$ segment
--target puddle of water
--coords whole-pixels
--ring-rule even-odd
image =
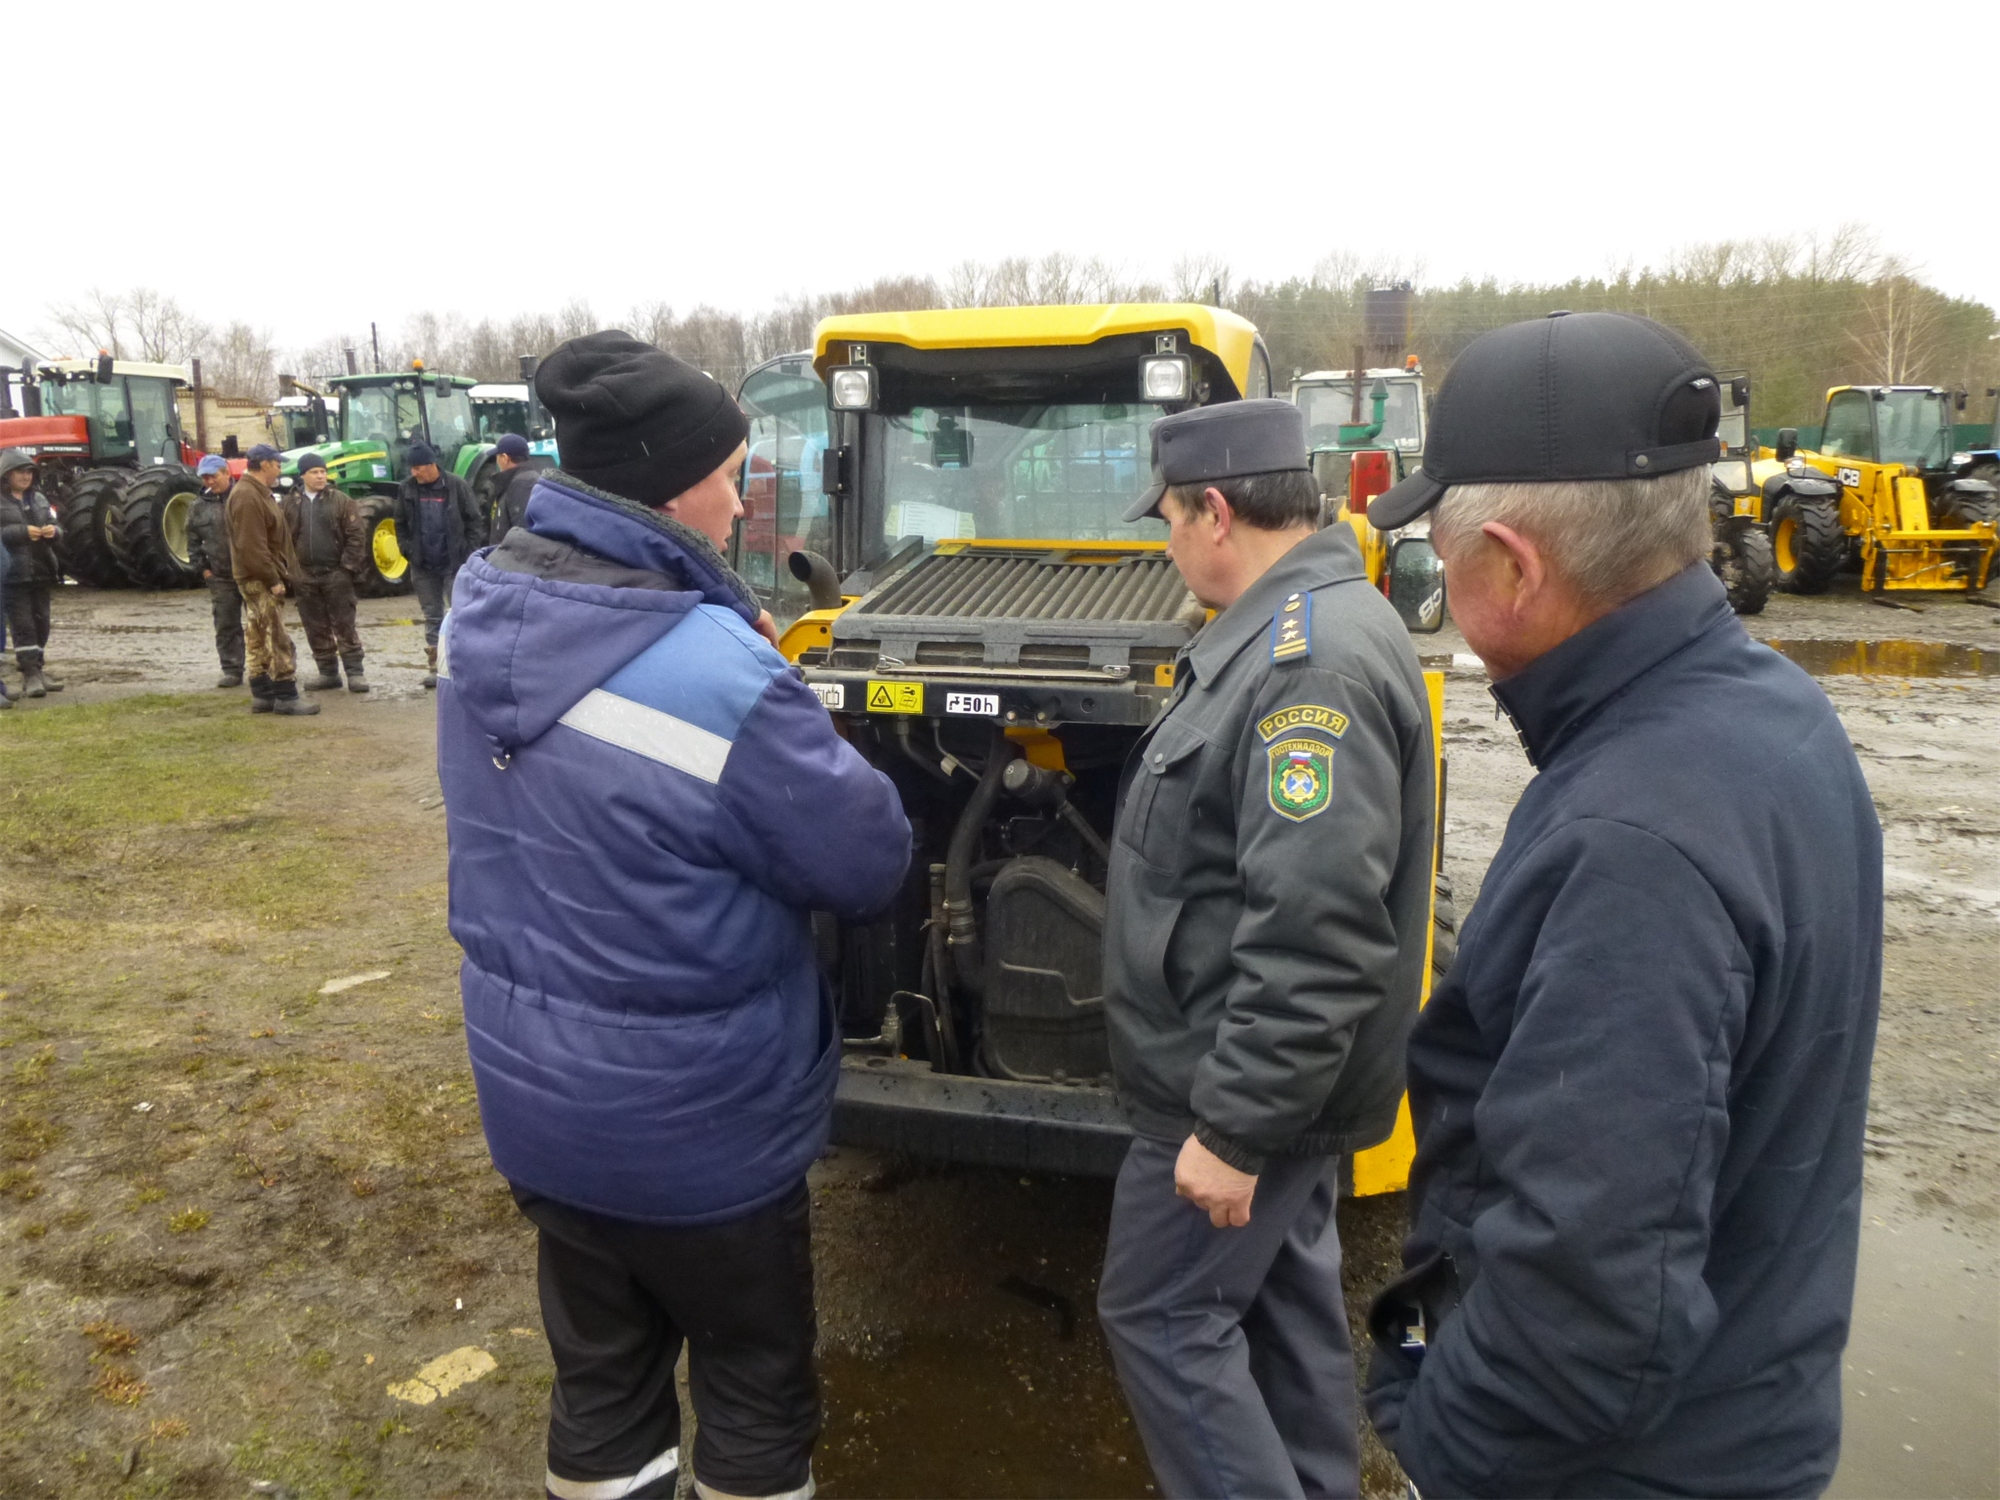
[[[1924,678],[1958,678],[2000,676],[2000,651],[1948,643],[1906,640],[1769,639],[1764,642],[1815,676],[1855,675]]]
[[[2000,1345],[2000,1283],[1989,1230],[1976,1236],[1928,1219],[1877,1214],[1864,1207],[1854,1319],[1844,1362],[1844,1426],[1841,1462],[1828,1497],[1959,1497],[1988,1500],[2000,1495],[2000,1378],[1994,1353]]]

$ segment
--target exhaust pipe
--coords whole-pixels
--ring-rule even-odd
[[[814,608],[818,610],[839,609],[843,599],[838,576],[830,562],[819,553],[807,550],[797,550],[788,555],[788,567],[794,578],[807,586]]]
[[[978,927],[973,908],[971,872],[981,830],[1001,790],[1005,771],[1014,758],[1014,748],[1003,730],[995,728],[981,777],[956,823],[947,851],[944,878],[944,909],[947,921],[947,946],[960,982],[976,995],[983,991],[983,967]]]

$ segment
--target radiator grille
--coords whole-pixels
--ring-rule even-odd
[[[962,553],[933,555],[875,597],[858,605],[855,614],[943,619],[1034,619],[1046,621],[1094,621],[1141,622],[1174,620],[1192,601],[1175,567],[1162,555],[1126,557],[1113,562],[1073,562],[1074,554]]]

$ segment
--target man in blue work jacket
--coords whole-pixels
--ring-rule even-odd
[[[537,392],[559,424],[566,468],[538,477],[523,525],[461,567],[437,662],[439,763],[449,827],[450,929],[464,950],[461,997],[484,1127],[495,1164],[539,1234],[540,1303],[556,1366],[545,1487],[557,1500],[650,1500],[675,1494],[680,1457],[674,1365],[685,1340],[698,1430],[692,1470],[699,1495],[807,1498],[819,1418],[806,1171],[826,1143],[839,1060],[838,1027],[816,963],[811,909],[859,920],[886,904],[903,880],[912,841],[894,787],[839,737],[822,705],[773,646],[771,619],[720,556],[734,520],[748,424],[727,393],[701,372],[623,333],[572,339],[540,364]]]
[[[1815,683],[1743,630],[1710,566],[1709,478],[1720,408],[1716,377],[1697,350],[1662,325],[1629,314],[1560,314],[1486,333],[1458,356],[1437,397],[1423,469],[1371,505],[1370,522],[1391,529],[1429,512],[1455,618],[1536,768],[1483,882],[1452,968],[1411,1035],[1408,1084],[1418,1139],[1404,1275],[1377,1299],[1369,1413],[1426,1500],[1449,1496],[1808,1496],[1826,1489],[1839,1451],[1841,1354],[1848,1334],[1858,1240],[1863,1132],[1882,968],[1882,856],[1879,824],[1848,736]]]

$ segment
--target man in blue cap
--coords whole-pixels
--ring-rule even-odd
[[[242,598],[233,576],[225,514],[225,502],[233,483],[226,458],[211,454],[198,461],[197,473],[202,489],[188,521],[189,562],[200,572],[211,598],[213,626],[221,673],[216,685],[219,689],[241,686],[244,679],[245,651]]]
[[[1351,528],[1318,528],[1321,507],[1298,408],[1269,399],[1223,403],[1163,417],[1152,427],[1154,482],[1125,518],[1159,514],[1169,523],[1169,554],[1195,598],[1216,613],[1175,662],[1174,697],[1128,760],[1107,884],[1104,986],[1114,1082],[1135,1136],[1118,1178],[1097,1306],[1160,1491],[1168,1497],[1358,1495],[1358,1406],[1335,1219],[1340,1159],[1390,1136],[1401,1099],[1403,1045],[1419,999],[1430,921],[1435,787],[1430,715],[1418,660],[1397,613],[1369,581]]]
[[[524,523],[526,509],[537,475],[553,468],[553,462],[547,457],[533,454],[526,439],[517,434],[507,433],[496,441],[496,464],[501,472],[493,510],[490,540],[495,546],[504,540],[508,532]]]
[[[1720,394],[1708,360],[1672,330],[1633,314],[1553,314],[1481,335],[1459,355],[1436,396],[1423,468],[1370,505],[1370,522],[1391,529],[1429,514],[1453,615],[1537,772],[1522,795],[1463,929],[1455,963],[1416,1025],[1409,1045],[1409,1093],[1417,1136],[1404,1275],[1376,1301],[1369,1413],[1420,1491],[1431,1496],[1818,1496],[1831,1481],[1840,1444],[1841,1376],[1858,1248],[1863,1136],[1882,970],[1881,832],[1852,744],[1826,697],[1805,673],[1747,635],[1708,564]]]
[[[435,690],[439,633],[460,565],[483,543],[485,526],[475,496],[463,478],[443,470],[434,447],[420,440],[406,450],[410,473],[400,486],[395,513],[397,544],[410,565],[412,584],[424,614],[427,658],[423,687]]]

